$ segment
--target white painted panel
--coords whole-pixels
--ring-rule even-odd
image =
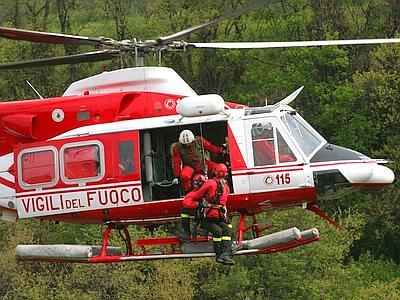
[[[159,67],[139,67],[135,68],[130,68],[107,72],[92,76],[73,83],[69,87],[62,96],[73,96],[84,95],[85,91],[91,94],[104,94],[128,91],[149,92],[153,92],[171,94],[185,96],[195,96],[196,94],[190,86],[171,68]]]
[[[53,193],[47,193],[27,195],[17,197],[17,208],[19,217],[24,218],[53,215],[86,211],[101,209],[121,207],[136,205],[144,203],[141,186],[133,186],[130,185],[122,187],[112,187],[105,189],[84,189],[84,190]]]

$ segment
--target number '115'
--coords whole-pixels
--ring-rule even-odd
[[[283,173],[285,174],[281,173],[283,174],[277,174],[275,178],[278,185],[289,184],[290,184],[291,180],[290,178],[290,174],[288,173]]]

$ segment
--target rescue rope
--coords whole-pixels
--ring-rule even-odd
[[[201,142],[202,152],[203,166],[206,167],[207,167],[207,171],[205,175],[207,176],[208,171],[208,167],[206,165],[205,161],[205,157],[204,142],[203,143],[204,139],[203,136],[202,123],[199,123],[200,129]]]

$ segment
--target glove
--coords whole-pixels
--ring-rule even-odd
[[[175,185],[178,185],[179,183],[179,178],[174,178],[171,183]]]
[[[199,205],[200,208],[206,208],[210,206],[210,204],[205,200],[204,200],[200,202]]]
[[[227,154],[227,145],[226,144],[222,144],[221,147],[221,153],[223,154]]]

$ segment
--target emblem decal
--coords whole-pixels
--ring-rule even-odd
[[[169,98],[165,100],[164,104],[165,108],[169,110],[173,110],[176,106],[176,103],[173,99]]]
[[[65,115],[62,109],[54,109],[52,113],[52,117],[53,121],[58,122],[62,122],[64,119]]]
[[[270,186],[271,185],[275,184],[274,183],[274,177],[270,175],[267,175],[264,179],[265,184]]]

